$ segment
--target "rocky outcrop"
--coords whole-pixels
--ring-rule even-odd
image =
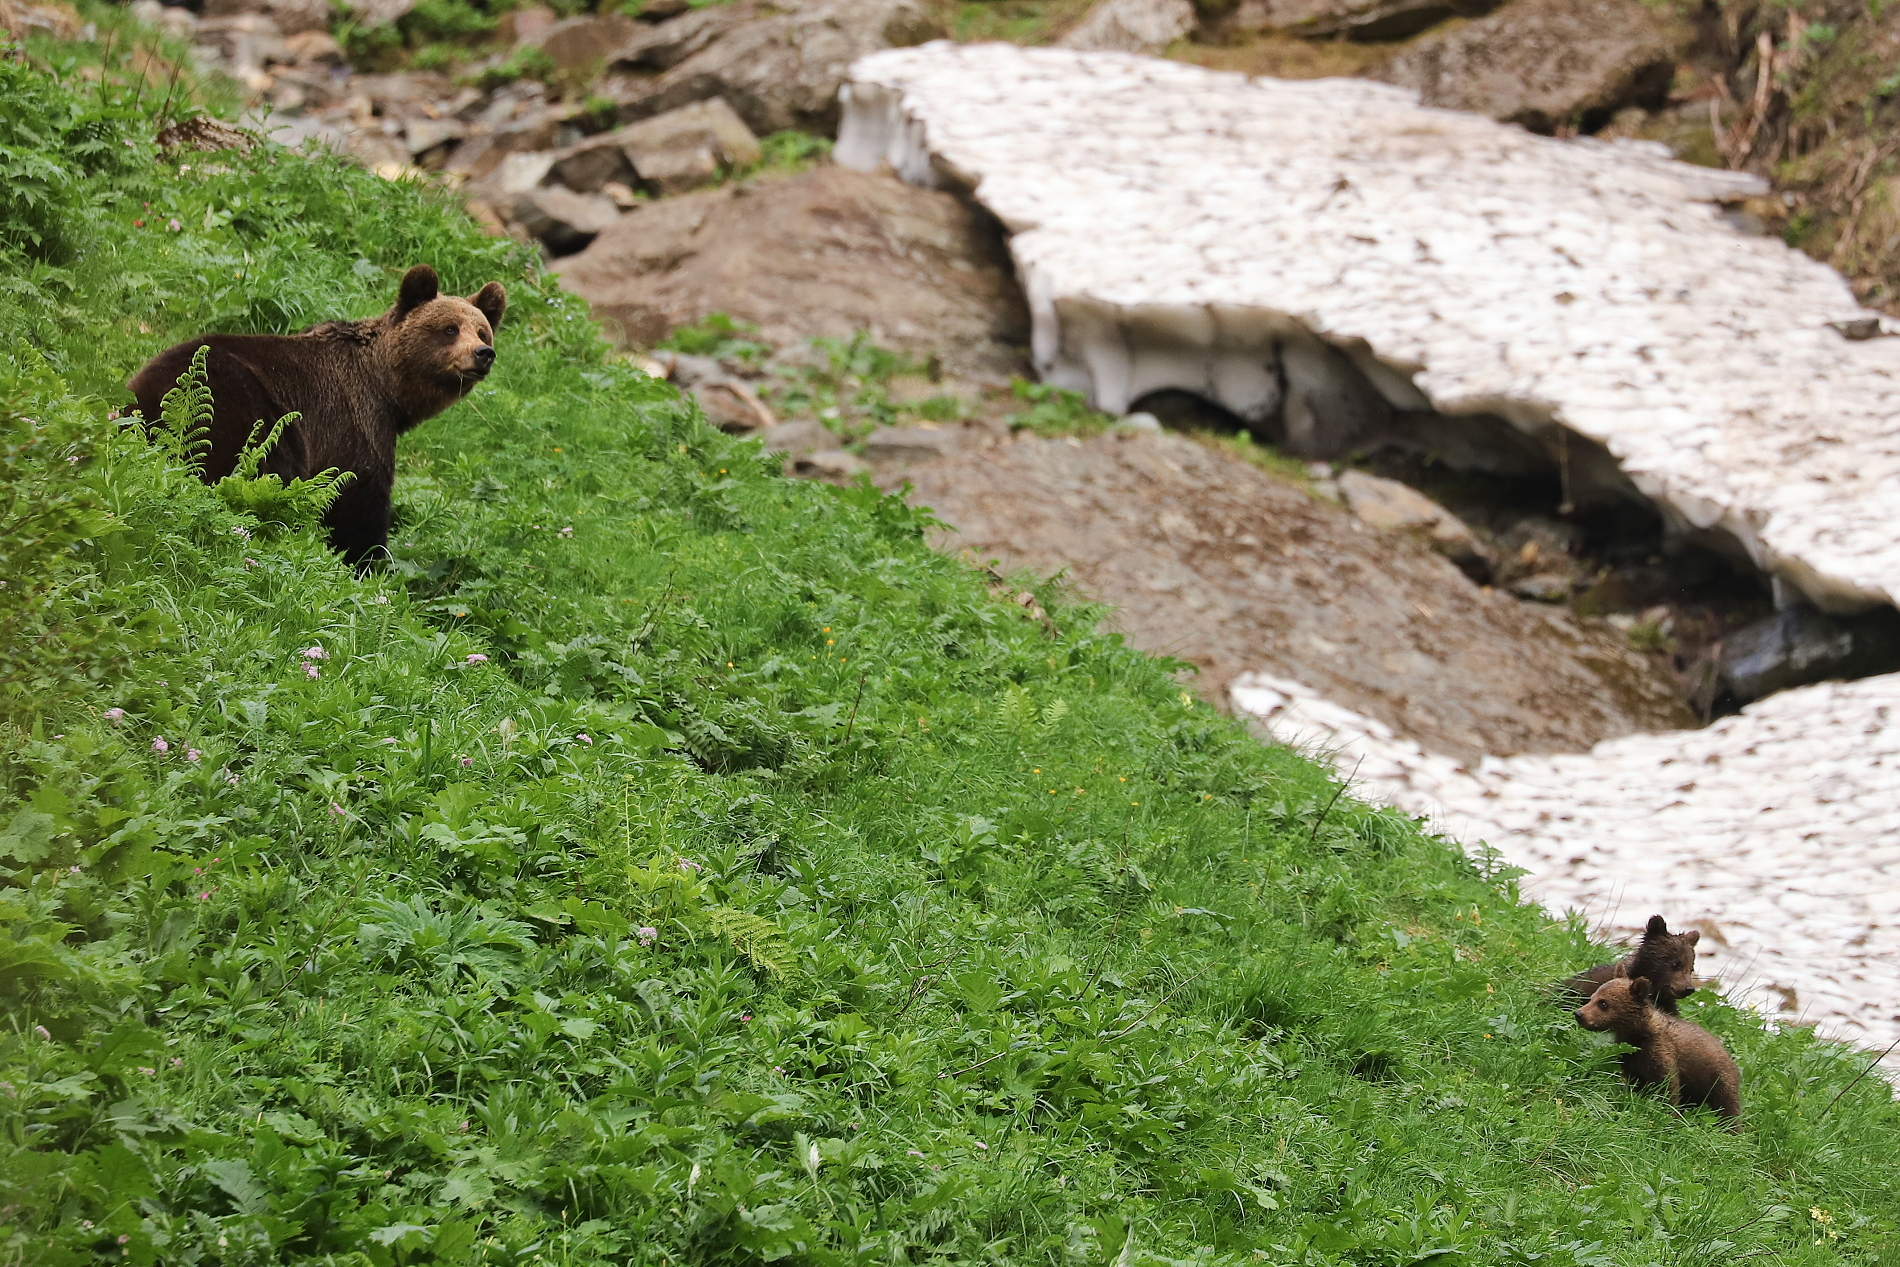
[[[641,205],[605,231],[586,251],[557,265],[563,285],[587,299],[598,317],[632,345],[652,345],[674,328],[718,311],[755,324],[766,342],[793,345],[811,336],[847,337],[868,329],[882,346],[939,354],[947,364],[995,374],[1020,366],[1028,327],[1023,302],[1009,274],[998,234],[967,206],[949,194],[912,188],[887,177],[825,167],[795,177],[763,178]]]
[[[616,102],[622,121],[638,120],[712,97],[724,97],[758,135],[797,127],[827,134],[835,131],[839,116],[836,94],[851,61],[875,50],[918,44],[943,32],[932,10],[921,0],[813,0],[788,12],[757,4],[737,4],[701,9],[638,33],[609,59],[610,73],[599,91]]]
[[[0,35],[23,41],[31,34],[43,34],[62,41],[76,38],[83,26],[79,15],[68,5],[56,3],[37,4],[22,0],[0,0]]]
[[[1279,439],[1291,434],[1289,349],[1329,348],[1328,380],[1378,394],[1393,408],[1391,431],[1422,449],[1560,479],[1565,504],[1638,507],[1661,516],[1668,539],[1718,549],[1827,611],[1847,612],[1900,599],[1900,542],[1890,530],[1900,493],[1900,339],[1849,340],[1832,324],[1867,319],[1838,275],[1776,240],[1737,231],[1721,205],[1761,191],[1753,177],[1675,163],[1650,145],[1551,140],[1474,115],[1420,108],[1408,91],[1361,81],[1257,81],[1130,55],[944,44],[877,54],[854,67],[836,160],[856,167],[887,163],[911,181],[966,187],[1006,225],[1035,326],[1034,357],[1045,381],[1088,393],[1097,407],[1119,414],[1145,393],[1172,387],[1202,395]],[[1350,450],[1366,411],[1309,407],[1312,436]]]
[[[1084,441],[1023,435],[990,447],[967,443],[943,457],[882,476],[886,487],[909,480],[914,497],[956,528],[940,544],[1009,569],[1061,572],[1082,592],[1115,608],[1114,623],[1135,646],[1187,660],[1200,669],[1196,687],[1217,700],[1235,675],[1258,668],[1312,682],[1333,697],[1441,750],[1475,757],[1486,751],[1575,751],[1614,735],[1690,721],[1666,677],[1605,634],[1586,631],[1562,613],[1533,608],[1475,585],[1422,540],[1374,531],[1352,513],[1217,450],[1178,436],[1121,431]]]
[[[1482,113],[1547,135],[1562,129],[1590,132],[1604,125],[1616,111],[1629,106],[1658,109],[1666,99],[1677,63],[1691,40],[1688,27],[1665,10],[1636,0],[1515,0],[1496,13],[1458,28],[1432,33],[1401,52],[1379,76],[1418,91],[1424,104]]]
[[[1110,50],[1130,52],[1159,52],[1175,40],[1186,36],[1197,24],[1197,15],[1191,0],[1099,0],[1079,25],[1065,35],[1059,42],[1062,47],[1090,50]]]
[[[1884,607],[1855,617],[1831,617],[1804,605],[1795,605],[1728,635],[1721,643],[1717,664],[1721,687],[1739,703],[1746,703],[1783,690],[1835,678],[1851,679],[1900,670],[1900,613]]]
[[[578,193],[561,186],[537,188],[518,194],[511,205],[509,218],[530,236],[543,242],[553,255],[567,255],[581,250],[618,221],[621,213],[617,205],[603,195]]]

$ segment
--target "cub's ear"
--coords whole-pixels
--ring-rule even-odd
[[[399,321],[416,308],[437,298],[439,294],[439,282],[436,272],[429,265],[418,265],[411,268],[403,277],[394,311],[394,319]]]
[[[1652,994],[1651,982],[1645,977],[1637,977],[1629,981],[1629,992],[1631,999],[1640,1004],[1649,1000]]]
[[[505,288],[498,282],[490,281],[478,293],[470,298],[469,302],[487,318],[492,329],[499,329],[506,309],[506,297]]]
[[[1645,935],[1650,936],[1661,936],[1668,934],[1668,927],[1665,919],[1661,914],[1651,916],[1645,927]]]
[[[1699,942],[1700,930],[1691,930],[1682,935],[1685,939],[1685,945],[1694,946]]]

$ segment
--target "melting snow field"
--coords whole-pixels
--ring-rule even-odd
[[[1162,386],[1198,391],[1250,420],[1281,416],[1291,432],[1301,375],[1322,338],[1397,408],[1497,414],[1531,437],[1563,427],[1601,443],[1676,531],[1729,541],[1781,584],[1834,611],[1896,600],[1900,587],[1900,338],[1846,339],[1835,324],[1868,320],[1839,276],[1779,242],[1731,226],[1720,205],[1762,191],[1754,178],[1674,163],[1658,146],[1545,139],[1480,117],[1420,107],[1408,91],[1363,81],[1261,81],[1132,55],[941,43],[874,54],[851,68],[837,161],[867,170],[887,161],[907,181],[965,189],[1003,221],[1031,305],[1038,370],[1114,412]],[[1652,911],[1706,928],[1704,967],[1765,1011],[1880,1047],[1900,1036],[1900,676],[1789,691],[1701,731],[1621,738],[1582,755],[1496,758],[1465,768],[1290,683],[1252,675],[1233,686],[1233,702],[1281,740],[1324,748],[1363,792],[1428,816],[1449,836],[1489,844],[1530,873],[1526,888],[1555,910],[1574,906],[1609,928],[1637,928]]]

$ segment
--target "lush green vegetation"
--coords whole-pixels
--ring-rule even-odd
[[[1258,745],[1189,694],[1174,671],[1095,631],[1099,613],[1043,586],[1035,608],[921,544],[928,517],[870,491],[787,482],[756,445],[717,434],[667,387],[610,361],[586,315],[517,245],[485,238],[428,189],[285,153],[155,156],[150,99],[0,56],[0,163],[19,173],[0,205],[0,1016],[0,1234],[7,1262],[42,1264],[921,1262],[1688,1264],[1894,1261],[1900,1210],[1891,1161],[1900,1115],[1865,1058],[1698,998],[1689,1012],[1725,1036],[1746,1070],[1747,1127],[1737,1135],[1623,1088],[1610,1048],[1549,1003],[1546,984],[1600,952],[1518,899],[1509,875],[1353,799],[1294,753]],[[418,260],[465,293],[499,276],[512,299],[491,384],[403,441],[394,565],[358,579],[311,532],[309,498],[203,486],[180,445],[153,445],[114,419],[124,377],[157,348],[206,328],[260,332],[379,310]]]

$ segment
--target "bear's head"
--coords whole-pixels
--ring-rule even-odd
[[[1655,986],[1657,994],[1679,999],[1696,990],[1695,971],[1699,930],[1675,934],[1669,933],[1665,918],[1659,914],[1650,918],[1634,958],[1629,975],[1633,977],[1647,977]]]
[[[1645,1016],[1654,1006],[1654,992],[1651,981],[1644,977],[1627,978],[1619,976],[1602,983],[1587,1002],[1574,1013],[1579,1024],[1586,1030],[1625,1033],[1640,1028]]]
[[[502,284],[491,281],[468,299],[440,294],[439,279],[432,267],[417,264],[404,275],[395,305],[384,315],[378,345],[379,360],[410,427],[437,414],[461,399],[488,375],[495,361],[494,334],[505,313],[506,297]]]

